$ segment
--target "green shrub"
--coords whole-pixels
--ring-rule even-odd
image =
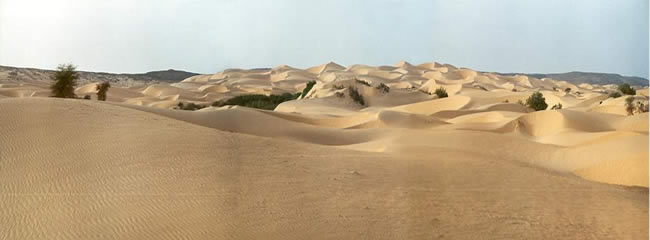
[[[106,101],[106,94],[108,90],[111,86],[110,83],[106,82],[100,83],[102,84],[97,85],[97,99],[100,101]]]
[[[562,109],[562,107],[563,107],[561,103],[556,103],[558,104],[553,105],[551,109],[554,110],[559,109],[557,110]]]
[[[622,92],[623,94],[628,95],[636,95],[636,90],[632,88],[631,87],[629,84],[625,83],[618,85],[618,90]]]
[[[76,70],[76,66],[69,64],[62,64],[57,67],[57,69],[51,77],[54,82],[50,87],[52,93],[52,97],[65,98],[76,98],[74,90],[77,85],[77,81],[79,78],[79,74]]]
[[[300,95],[298,95],[299,97],[302,96],[304,98],[313,87],[316,83],[316,81],[311,81],[307,83],[306,87],[305,87]]]
[[[381,84],[375,88],[378,89],[382,92],[384,93],[388,93],[390,91],[390,87],[383,83],[379,83]]]
[[[538,92],[533,93],[526,101],[526,106],[535,110],[536,111],[545,110],[548,106],[542,93],[538,91]]]
[[[349,87],[348,89],[350,97],[354,100],[352,101],[354,101],[362,106],[365,106],[365,102],[363,96],[359,93],[357,89],[353,87]]]
[[[440,87],[436,89],[434,93],[440,98],[444,98],[448,97],[448,95],[446,89],[444,87]]]
[[[612,98],[617,98],[622,96],[621,93],[617,92],[613,92],[609,94],[609,97]]]
[[[297,99],[303,93],[290,94],[292,93],[285,93],[281,95],[270,95],[268,96],[259,94],[251,95],[246,95],[238,96],[228,99],[224,101],[217,101],[212,104],[212,106],[219,107],[229,105],[235,105],[253,108],[263,109],[270,110],[274,110],[279,104],[283,102]]]

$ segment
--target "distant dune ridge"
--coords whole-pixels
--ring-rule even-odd
[[[628,117],[624,100],[631,96],[636,104],[648,105],[648,88],[636,87],[636,95],[610,98],[609,93],[617,91],[616,84],[575,83],[553,78],[480,72],[437,62],[414,64],[402,61],[390,66],[342,65],[331,62],[305,69],[282,65],[271,68],[229,69],[213,74],[193,75],[176,82],[122,81],[109,89],[107,102],[96,101],[96,81],[87,79],[74,90],[78,96],[91,95],[93,100],[48,98],[50,81],[45,72],[24,71],[25,78],[16,79],[0,67],[0,234],[0,238],[19,239],[393,239],[647,239],[648,233],[648,113],[638,112]],[[294,100],[283,102],[272,111],[236,106],[211,107],[211,103],[242,95],[300,93],[311,82],[316,82],[311,89]],[[549,108],[536,112],[518,103],[537,91],[542,93]],[[195,112],[173,109],[181,102],[207,106]],[[364,98],[364,105],[350,96],[354,91]],[[435,92],[444,88],[449,97],[440,98]],[[186,73],[169,73],[179,78]],[[550,110],[560,104],[562,109]]]

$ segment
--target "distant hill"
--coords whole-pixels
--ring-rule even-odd
[[[155,71],[144,73],[129,74],[123,73],[118,74],[112,73],[79,71],[80,77],[80,83],[95,82],[101,82],[105,81],[122,85],[130,86],[135,85],[157,83],[175,83],[183,80],[189,77],[200,74],[170,69],[169,70]],[[55,71],[42,69],[28,68],[20,68],[4,66],[0,66],[0,81],[30,82],[49,81],[49,76]]]
[[[644,78],[638,77],[633,77],[623,76],[619,74],[603,73],[584,72],[572,71],[574,72],[561,73],[545,74],[535,73],[531,74],[521,73],[516,74],[525,75],[537,78],[551,78],[554,80],[561,80],[576,84],[584,83],[605,85],[608,84],[612,84],[619,85],[617,84],[627,83],[633,86],[649,86],[649,80]],[[515,75],[515,73],[499,73],[505,75]]]
[[[153,81],[170,82],[178,82],[190,77],[200,74],[170,69],[169,70],[157,71],[153,71],[141,74],[121,74],[123,75],[131,77],[135,79],[146,81],[147,80]]]

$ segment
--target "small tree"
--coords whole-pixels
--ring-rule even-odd
[[[97,85],[97,97],[99,101],[106,101],[106,94],[108,90],[111,86],[109,82],[104,82],[102,83]]]
[[[636,107],[633,102],[634,102],[635,98],[631,96],[625,99],[625,104],[626,110],[628,114],[629,115],[633,115],[636,108]]]
[[[440,87],[436,89],[434,93],[440,98],[444,98],[448,97],[448,95],[445,88],[444,87]]]
[[[74,90],[77,85],[77,80],[79,79],[79,75],[76,71],[76,66],[69,64],[60,64],[55,72],[51,77],[54,82],[50,87],[52,93],[52,97],[65,98],[76,98]]]
[[[533,93],[526,101],[526,106],[535,110],[536,111],[545,110],[548,106],[542,93],[538,91],[538,92]]]
[[[636,90],[632,88],[631,87],[629,84],[625,83],[618,85],[618,90],[622,92],[623,94],[628,95],[636,95]]]

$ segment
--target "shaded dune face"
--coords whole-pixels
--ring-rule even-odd
[[[648,112],[627,116],[624,98],[607,98],[614,85],[572,84],[565,81],[479,72],[446,64],[400,62],[392,66],[340,65],[332,62],[306,69],[283,66],[261,69],[229,69],[215,74],[194,76],[177,83],[136,86],[113,85],[106,101],[49,98],[49,79],[24,83],[0,81],[0,236],[10,239],[318,239],[577,239],[589,236],[599,239],[645,239],[648,235]],[[195,111],[174,110],[179,102],[206,105],[239,95],[301,93],[310,81],[316,82],[304,96],[279,104],[273,111],[236,106],[208,107]],[[550,108],[536,112],[518,103],[539,90]],[[95,96],[95,82],[78,86],[76,94]],[[635,102],[648,103],[647,89],[638,89]],[[365,99],[363,106],[350,97],[353,88]],[[449,97],[440,98],[435,92],[444,87]],[[559,110],[550,110],[558,102],[564,106]]]

